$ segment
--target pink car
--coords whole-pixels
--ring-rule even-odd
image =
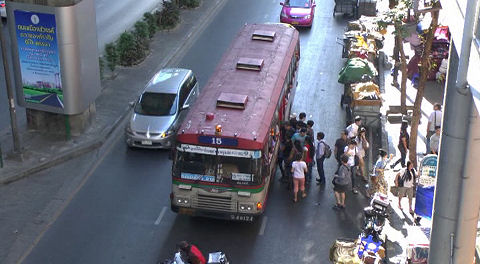
[[[281,2],[282,8],[280,16],[280,22],[290,24],[295,26],[310,27],[312,26],[314,17],[314,12],[316,4],[314,0],[286,0],[285,2]]]

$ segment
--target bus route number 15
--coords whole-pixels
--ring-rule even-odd
[[[222,138],[220,138],[212,137],[211,140],[212,142],[211,143],[215,145],[221,145],[222,143]]]

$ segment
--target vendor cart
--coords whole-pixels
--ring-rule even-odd
[[[333,12],[333,16],[334,18],[336,13],[343,13],[341,14],[352,16],[353,18],[357,18],[358,16],[358,9],[359,1],[357,0],[335,0],[335,4]]]
[[[345,106],[346,114],[346,120],[347,124],[352,124],[354,116],[360,116],[366,126],[373,128],[379,128],[381,125],[381,116],[380,109],[382,105],[381,99],[373,100],[369,100],[355,99],[352,97],[350,88],[346,88],[350,85],[345,85],[345,91],[341,98],[340,104],[342,107]]]

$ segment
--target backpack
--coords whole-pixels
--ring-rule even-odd
[[[332,150],[331,150],[330,146],[323,141],[322,142],[324,145],[324,157],[326,158],[330,158],[332,154]]]

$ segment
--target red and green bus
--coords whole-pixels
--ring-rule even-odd
[[[288,119],[295,92],[297,72],[300,57],[299,32],[290,25],[278,24],[257,24],[245,25],[236,36],[186,117],[177,132],[177,138],[173,156],[171,206],[173,211],[185,214],[243,221],[252,221],[264,212],[270,184],[274,180],[279,142],[280,122]]]

